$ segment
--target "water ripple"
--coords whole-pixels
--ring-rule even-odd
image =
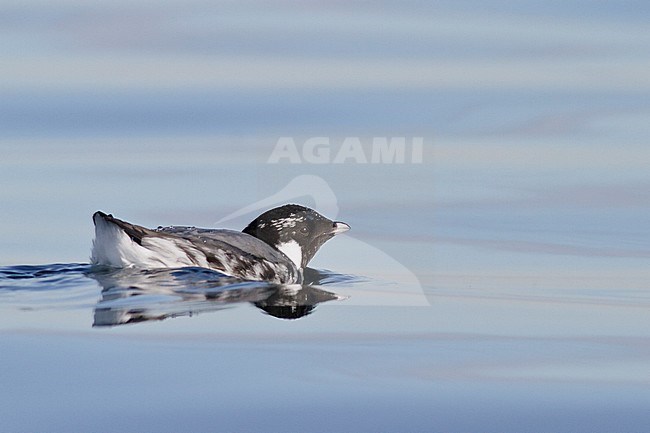
[[[191,315],[233,307],[240,304],[251,303],[268,315],[284,319],[297,319],[312,313],[317,304],[328,301],[345,299],[345,297],[323,289],[319,286],[335,287],[364,280],[358,277],[308,268],[305,273],[305,285],[281,285],[265,282],[245,281],[203,268],[190,267],[186,268],[145,270],[137,269],[116,269],[75,263],[69,264],[25,265],[0,267],[0,308],[30,310],[94,308],[94,326],[110,326]]]

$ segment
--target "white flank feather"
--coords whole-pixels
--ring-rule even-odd
[[[188,241],[181,239],[172,239],[152,237],[145,237],[140,245],[132,240],[124,231],[116,225],[108,222],[101,218],[95,218],[95,237],[92,250],[91,263],[119,267],[167,268],[171,267],[194,266],[208,267],[206,257]]]

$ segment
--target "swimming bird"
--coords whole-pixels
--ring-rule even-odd
[[[265,281],[283,284],[301,283],[304,269],[322,245],[334,236],[350,229],[348,224],[328,219],[312,209],[292,203],[263,212],[240,232],[234,230],[173,226],[150,229],[121,220],[98,210],[93,216],[95,231],[91,260],[93,264],[121,267],[152,268],[174,268],[195,266],[212,269],[227,275],[248,280]]]

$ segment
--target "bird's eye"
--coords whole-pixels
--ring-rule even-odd
[[[305,226],[304,226],[300,229],[300,233],[304,235],[308,234],[308,230],[309,231],[307,227]]]

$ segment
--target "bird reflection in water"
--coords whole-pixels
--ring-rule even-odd
[[[272,316],[283,319],[298,319],[313,312],[317,304],[328,301],[345,299],[345,297],[314,287],[337,279],[337,275],[309,268],[305,269],[304,284],[283,285],[266,282],[246,281],[224,275],[218,272],[202,268],[160,269],[153,270],[131,269],[114,269],[95,267],[87,275],[97,281],[102,288],[101,298],[94,308],[94,327],[104,327],[184,316],[230,308],[245,303],[250,303]]]

